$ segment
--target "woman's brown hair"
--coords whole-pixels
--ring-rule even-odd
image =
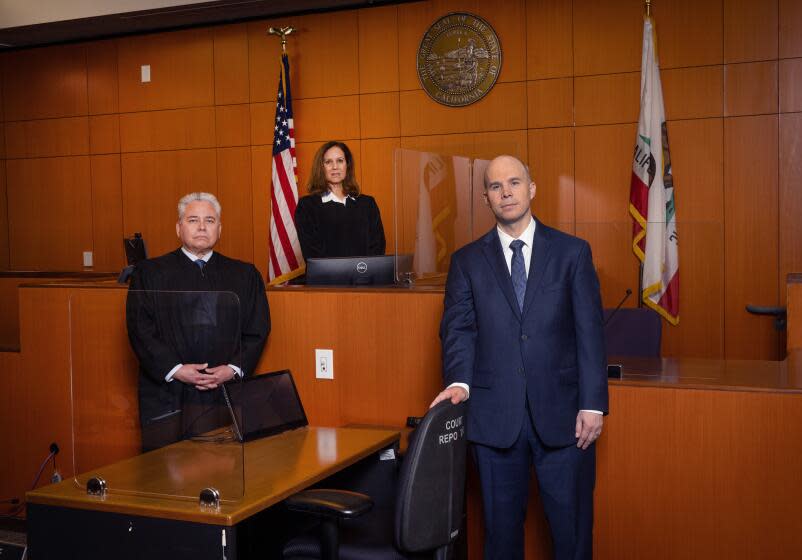
[[[338,141],[328,141],[316,152],[311,167],[309,179],[307,183],[307,188],[309,193],[322,195],[328,192],[329,188],[325,176],[324,161],[323,163],[324,155],[330,148],[339,147],[344,153],[346,162],[346,174],[342,184],[344,194],[356,197],[360,194],[360,188],[355,177],[353,156],[349,148],[345,143]]]

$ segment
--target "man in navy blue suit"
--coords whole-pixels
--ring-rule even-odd
[[[524,558],[524,527],[531,465],[535,468],[544,510],[551,529],[555,559],[575,560],[592,558],[593,492],[595,481],[595,442],[601,434],[604,413],[608,411],[607,375],[599,284],[587,242],[545,226],[531,215],[530,204],[537,188],[524,164],[512,156],[499,156],[488,165],[484,179],[484,199],[496,217],[497,228],[457,251],[451,259],[440,331],[445,388],[431,405],[443,400],[468,401],[467,436],[472,443],[481,481],[485,522],[485,560],[511,560]]]

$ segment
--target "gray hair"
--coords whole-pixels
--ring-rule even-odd
[[[522,167],[524,171],[526,176],[526,180],[527,184],[532,182],[530,170],[528,165],[515,156],[507,155],[507,154],[498,156],[489,162],[484,171],[483,175],[483,179],[484,189],[487,190],[489,185],[487,170],[492,162],[498,159],[503,158],[510,158],[518,162]]]
[[[184,216],[186,208],[190,203],[197,201],[202,201],[209,202],[213,207],[217,215],[217,218],[220,219],[221,213],[221,206],[218,200],[213,194],[205,192],[193,192],[182,197],[179,201],[177,206],[178,212],[178,220],[180,221]]]

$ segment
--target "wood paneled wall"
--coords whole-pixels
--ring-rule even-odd
[[[424,2],[211,27],[6,53],[2,58],[0,109],[0,268],[81,269],[81,251],[94,250],[95,269],[116,270],[123,265],[119,238],[141,230],[155,255],[176,246],[173,227],[176,199],[190,189],[217,192],[224,206],[222,252],[251,261],[266,273],[272,125],[279,64],[277,40],[265,34],[269,25],[295,25],[290,44],[299,172],[304,183],[313,153],[323,140],[338,138],[349,142],[357,157],[357,174],[365,191],[378,199],[392,248],[392,150],[403,147],[487,157],[506,151],[528,160],[539,187],[534,209],[543,220],[581,235],[591,241],[607,307],[615,305],[626,288],[637,289],[637,264],[629,246],[630,228],[627,210],[631,157],[638,115],[642,1],[638,0],[498,0],[430,0]],[[681,240],[681,324],[664,330],[664,354],[707,357],[780,358],[783,344],[768,318],[748,316],[744,304],[783,305],[785,273],[802,269],[802,190],[798,178],[802,170],[802,9],[795,0],[674,0],[654,5],[674,171]],[[449,108],[436,104],[421,90],[415,71],[415,53],[423,32],[437,17],[454,10],[472,11],[487,19],[500,35],[505,59],[497,85],[485,99],[467,108]],[[153,82],[141,84],[139,67],[151,64]]]

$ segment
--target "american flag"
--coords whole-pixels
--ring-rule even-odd
[[[269,284],[277,284],[289,280],[303,273],[304,269],[303,261],[294,221],[294,215],[298,200],[297,175],[297,167],[295,153],[294,128],[290,88],[290,73],[288,57],[285,53],[282,57],[282,67],[279,80],[275,115],[272,157],[272,173]]]

